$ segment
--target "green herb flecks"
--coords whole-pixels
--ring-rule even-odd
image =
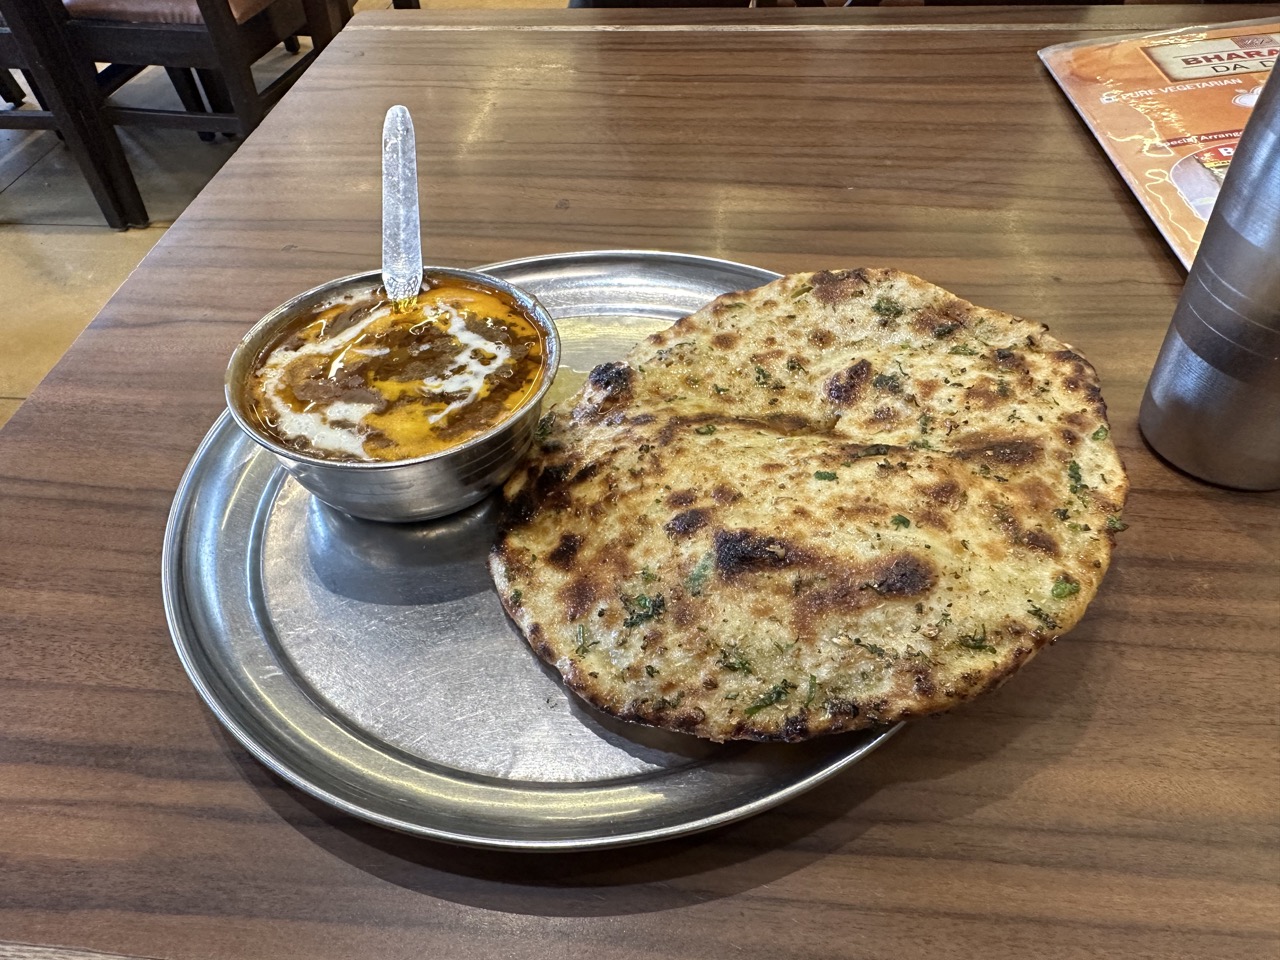
[[[714,434],[717,428],[714,424],[705,424],[694,429],[696,434],[708,436]]]
[[[1065,599],[1080,592],[1080,584],[1065,575],[1061,575],[1055,581],[1051,591],[1052,595],[1055,599]]]
[[[872,305],[872,311],[885,320],[893,320],[902,316],[906,311],[904,305],[892,298],[881,295]]]
[[[769,385],[773,377],[763,367],[756,365],[754,369],[755,382],[760,385]]]
[[[519,589],[514,589],[511,594],[511,603],[513,607],[517,607],[521,606],[522,600],[522,591]]]
[[[797,300],[805,296],[813,290],[812,284],[806,284],[801,285],[792,293],[791,298],[793,300]]]
[[[911,527],[911,521],[906,517],[900,514],[896,514],[890,518],[890,523],[897,529],[905,529]]]
[[[784,678],[768,690],[744,710],[745,715],[752,716],[764,709],[777,704],[787,699],[791,691],[796,690],[796,685]]]
[[[1029,613],[1044,626],[1049,629],[1054,630],[1058,628],[1059,624],[1051,615],[1035,604],[1028,601],[1029,605]]]
[[[723,394],[729,392],[729,388],[724,387],[717,385],[713,385],[713,391],[718,395]]]
[[[815,471],[813,475],[814,479],[822,481],[835,481],[839,478],[836,473],[831,471],[819,470],[820,471]]]
[[[736,646],[722,648],[716,662],[718,666],[731,672],[738,672],[746,674],[752,674],[752,667],[750,662]]]
[[[1068,475],[1070,483],[1069,490],[1072,494],[1077,494],[1082,490],[1087,488],[1083,481],[1080,465],[1076,461],[1072,460],[1069,464],[1068,469]]]
[[[551,430],[555,423],[556,415],[554,412],[548,412],[539,419],[535,428],[535,440],[540,441],[545,440],[549,435]]]
[[[807,695],[803,705],[807,707],[813,703],[817,692],[818,686],[817,680],[815,675],[809,673],[808,678],[808,686]]]
[[[923,413],[918,419],[918,424],[922,435],[926,435],[930,433],[934,418],[929,413]]]
[[[1091,439],[1095,441],[1104,441],[1109,435],[1109,428],[1105,425],[1100,425],[1091,435]]]
[[[665,610],[665,598],[660,594],[650,597],[642,593],[633,597],[622,596],[622,602],[628,614],[622,623],[625,628],[632,628],[661,616]]]
[[[1060,508],[1053,511],[1054,515],[1060,520],[1064,521],[1068,520],[1070,515],[1068,510],[1065,508]]]
[[[658,668],[651,664],[646,664],[645,669],[646,675],[651,678],[659,674]]]
[[[959,635],[956,640],[961,646],[971,650],[996,653],[996,648],[988,642],[987,630],[984,623],[980,631]]]
[[[1128,524],[1122,521],[1118,515],[1112,515],[1107,517],[1106,525],[1108,530],[1119,532],[1128,529]]]
[[[786,368],[789,372],[796,373],[798,372],[807,373],[807,369],[802,364],[800,360],[794,357],[787,359]]]
[[[875,656],[887,659],[892,659],[891,655],[882,647],[874,643],[862,641],[860,638],[854,638],[853,643],[858,646],[866,650]]]
[[[657,581],[660,577],[646,566],[641,568],[640,575],[642,582],[647,583],[651,583]]]
[[[966,345],[961,344],[951,347],[948,351],[949,354],[967,356],[978,356],[978,351]]]
[[[872,378],[872,386],[879,391],[894,394],[900,394],[902,390],[901,380],[897,374],[885,374],[881,373]]]
[[[582,657],[586,655],[588,651],[599,644],[598,640],[590,639],[586,631],[585,626],[580,624],[576,629],[576,643],[575,652],[578,657]]]
[[[686,579],[686,586],[690,595],[695,596],[701,595],[709,580],[714,566],[714,553],[708,552],[696,564]]]

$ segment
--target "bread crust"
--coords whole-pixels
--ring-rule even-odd
[[[1079,620],[1105,575],[1128,487],[1093,367],[1039,324],[972,305],[918,278],[891,269],[862,269],[790,275],[758,289],[725,295],[637,346],[624,360],[596,367],[577,396],[544,416],[535,453],[504,487],[504,520],[489,565],[504,605],[535,651],[584,699],[616,717],[710,738],[794,741],[943,711],[993,689]]]

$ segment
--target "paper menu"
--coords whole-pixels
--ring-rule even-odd
[[[1185,28],[1159,33],[1074,42],[1045,48],[1038,54],[1183,263],[1190,267],[1223,178],[1244,126],[1280,52],[1280,20],[1267,19]]]

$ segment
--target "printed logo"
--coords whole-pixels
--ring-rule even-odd
[[[1231,37],[1192,40],[1151,45],[1141,49],[1170,81],[1186,81],[1240,74],[1271,71],[1280,53],[1280,45],[1275,36],[1268,34],[1256,34]]]

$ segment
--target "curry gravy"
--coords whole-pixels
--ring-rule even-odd
[[[539,387],[545,372],[545,337],[531,318],[503,293],[445,279],[403,305],[375,299],[346,299],[294,321],[260,354],[246,388],[252,418],[260,430],[283,446],[319,458],[343,461],[394,461],[420,457],[456,446],[492,428],[516,411]]]

